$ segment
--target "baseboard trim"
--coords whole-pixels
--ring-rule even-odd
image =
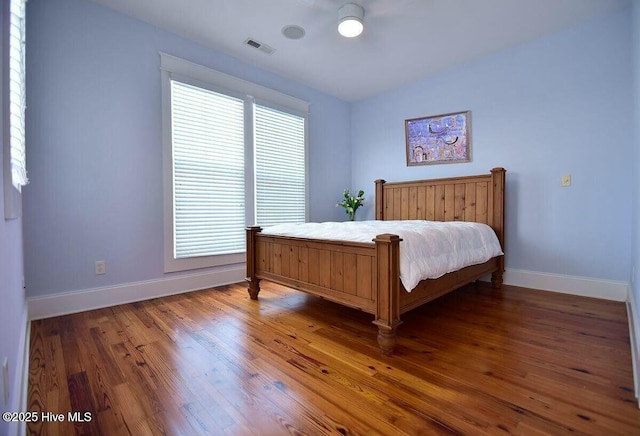
[[[640,331],[637,329],[640,328],[639,321],[635,309],[635,299],[634,294],[630,291],[629,297],[626,303],[629,323],[630,340],[631,348],[634,385],[634,390],[635,396],[638,401],[638,406],[640,409]]]
[[[34,320],[75,313],[155,298],[172,295],[244,281],[246,274],[244,263],[228,267],[202,273],[173,276],[160,279],[128,283],[118,285],[71,292],[61,293],[39,297],[32,297],[27,300],[30,320]]]
[[[506,269],[504,276],[504,283],[509,285],[576,295],[622,302],[626,302],[629,294],[629,284],[624,282],[583,277],[546,273],[531,271],[511,269]]]
[[[23,319],[26,326],[24,333],[24,341],[21,341],[24,347],[22,354],[22,361],[20,381],[20,388],[21,386],[18,403],[22,406],[18,410],[28,411],[28,386],[29,374],[30,352],[30,343],[31,323],[28,317],[28,308],[26,306]],[[27,434],[26,421],[21,421],[19,425],[17,435],[22,435]]]
[[[30,336],[31,324],[28,317],[28,308],[26,303],[21,320],[22,329],[19,342],[18,359],[16,363],[16,371],[11,392],[15,392],[15,398],[12,405],[9,410],[18,411],[27,411],[29,366],[30,346]],[[8,427],[8,435],[18,436],[26,434],[26,423],[23,421],[11,423]]]
[[[160,279],[128,283],[112,286],[61,293],[39,297],[27,298],[28,320],[33,320],[47,318],[171,295],[239,282],[246,277],[244,264],[234,266],[202,273],[173,276]],[[629,284],[623,282],[512,269],[506,269],[503,283],[510,285],[624,302],[629,298]]]

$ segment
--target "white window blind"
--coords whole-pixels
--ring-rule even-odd
[[[255,142],[255,151],[256,223],[261,226],[267,226],[280,223],[305,222],[306,189],[305,162],[305,118],[256,104],[254,108]]]
[[[26,0],[10,0],[9,35],[9,131],[11,175],[12,183],[19,192],[23,186],[28,183],[26,168],[25,137],[25,113],[26,103],[25,80],[25,18]]]
[[[165,272],[239,264],[245,261],[245,226],[260,225],[265,226],[278,222],[306,221],[308,212],[306,174],[309,103],[263,86],[160,52],[162,91],[163,136],[164,229],[164,248]]]
[[[245,248],[245,230],[244,131],[244,102],[239,99],[175,81],[171,81],[172,134],[173,148],[174,254],[175,259],[244,252]]]

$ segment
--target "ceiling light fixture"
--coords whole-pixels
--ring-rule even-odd
[[[352,3],[347,3],[338,9],[339,20],[338,31],[342,36],[350,38],[359,36],[363,30],[363,25],[364,9],[359,5]]]

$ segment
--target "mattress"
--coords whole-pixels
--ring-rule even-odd
[[[468,266],[483,263],[494,257],[503,254],[498,238],[492,228],[485,224],[468,222],[445,222],[414,220],[390,221],[362,221],[280,224],[264,228],[262,234],[325,240],[364,242],[370,243],[378,235],[388,233],[400,236],[400,278],[404,287],[409,291],[415,288],[420,281],[426,279],[434,279]]]

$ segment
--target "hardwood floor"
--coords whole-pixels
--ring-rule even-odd
[[[196,292],[38,321],[32,323],[29,389],[29,410],[64,414],[65,421],[29,424],[29,434],[176,435],[219,434],[227,435],[330,434],[392,435],[399,434],[590,434],[595,435],[640,434],[640,411],[634,398],[628,325],[625,304],[505,286],[498,293],[481,283],[467,286],[404,315],[395,355],[387,358],[380,353],[371,316],[264,281],[259,301],[251,301],[243,284]],[[91,422],[68,422],[68,411],[91,412]]]

